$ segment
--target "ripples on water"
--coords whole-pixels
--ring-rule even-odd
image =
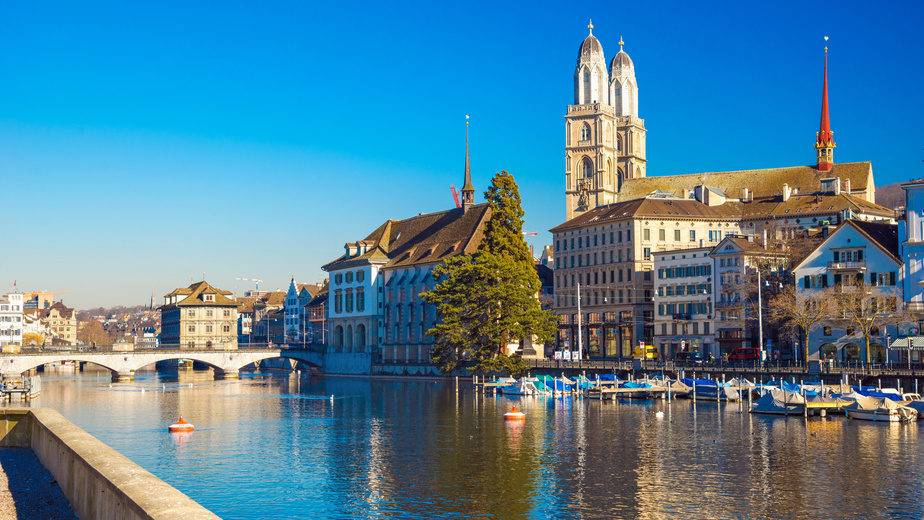
[[[678,401],[594,401],[569,398],[503,397],[474,394],[468,384],[457,390],[452,382],[374,380],[359,378],[310,378],[305,374],[243,375],[240,381],[213,381],[210,372],[139,373],[135,382],[109,384],[108,372],[43,376],[43,394],[33,405],[52,408],[225,519],[274,518],[671,518],[924,518],[919,425],[864,423],[837,417],[817,418],[752,416],[737,404]],[[168,434],[165,429],[180,413],[197,427],[192,434]],[[528,415],[523,423],[506,423],[501,416],[515,404]]]

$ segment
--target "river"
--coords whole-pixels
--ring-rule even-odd
[[[70,420],[225,519],[368,518],[855,518],[924,518],[924,434],[917,424],[877,424],[836,417],[818,418],[754,416],[737,404],[688,401],[601,401],[572,398],[530,397],[513,398],[473,393],[471,385],[446,382],[309,376],[305,373],[241,373],[241,380],[214,381],[210,372],[138,372],[134,382],[110,383],[109,371],[43,374],[42,394],[32,405],[57,409]],[[197,428],[192,434],[170,434],[165,430],[181,414]],[[514,405],[526,413],[526,420],[514,425],[501,417]]]

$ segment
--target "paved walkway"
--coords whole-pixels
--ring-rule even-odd
[[[45,469],[31,450],[23,449],[9,448],[0,450],[0,520],[51,520],[66,519],[71,520],[77,518],[72,508],[52,475]]]

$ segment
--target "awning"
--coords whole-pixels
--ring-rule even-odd
[[[911,340],[912,350],[924,350],[924,336],[908,336],[910,337],[900,338],[893,341],[889,347],[890,349],[899,350],[908,350],[909,346],[909,340]]]

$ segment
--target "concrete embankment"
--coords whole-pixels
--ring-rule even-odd
[[[0,447],[30,448],[45,467],[54,477],[80,519],[171,520],[219,519],[219,517],[206,509],[178,490],[161,480],[64,418],[60,413],[48,408],[0,408]]]

